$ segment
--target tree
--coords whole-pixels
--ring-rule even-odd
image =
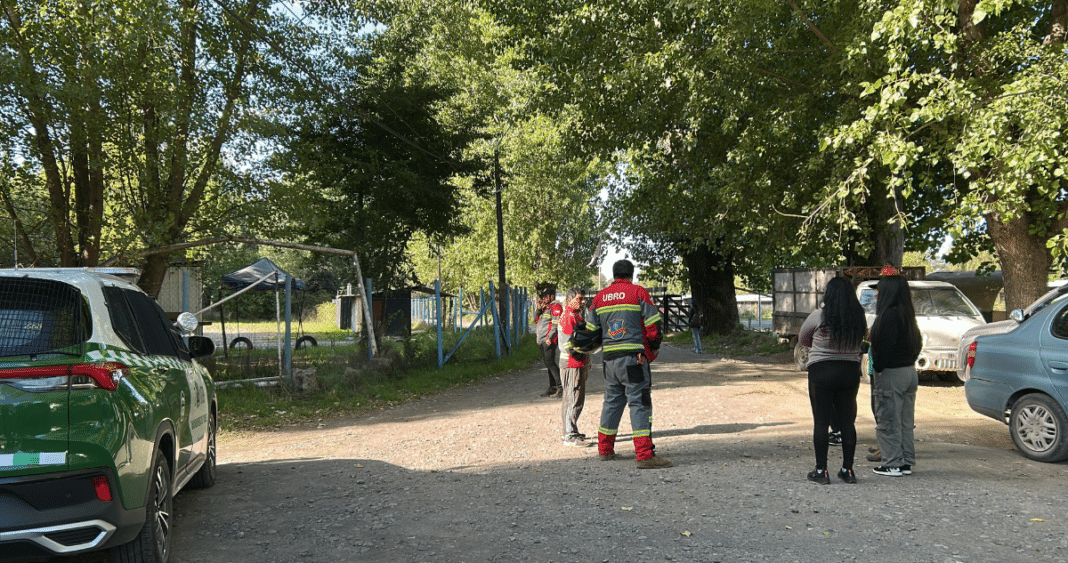
[[[1065,49],[1065,31],[1068,27],[1068,1],[1029,2],[964,0],[956,6],[932,0],[902,0],[873,25],[869,37],[860,36],[847,48],[854,63],[875,60],[887,70],[877,79],[855,85],[852,91],[871,100],[871,110],[826,139],[825,144],[833,149],[860,146],[864,152],[856,159],[858,174],[834,188],[840,191],[865,190],[869,163],[878,163],[888,171],[888,184],[908,198],[933,189],[942,194],[953,209],[947,214],[954,237],[977,250],[976,240],[988,236],[997,253],[1004,274],[1007,308],[1022,308],[1045,292],[1048,271],[1055,263],[1063,270],[1068,238],[1068,181],[1065,177],[1068,119],[1068,53]]]
[[[350,83],[339,88],[341,98],[319,108],[319,112],[296,124],[283,140],[288,151],[274,162],[287,173],[286,188],[277,193],[279,207],[296,211],[285,223],[294,234],[330,246],[355,249],[363,259],[364,274],[384,287],[397,287],[411,278],[405,253],[409,242],[417,232],[436,240],[463,234],[464,226],[460,221],[460,190],[455,180],[478,175],[482,163],[464,158],[463,151],[476,136],[471,127],[451,127],[436,118],[437,108],[454,93],[405,68],[405,59],[392,57],[381,64],[368,52],[354,69]]]
[[[182,241],[208,209],[230,207],[215,201],[241,182],[228,182],[219,172],[238,161],[237,154],[249,154],[248,137],[241,138],[250,117],[272,101],[279,78],[277,60],[264,53],[263,37],[282,34],[292,22],[268,11],[266,5],[257,0],[236,4],[182,0],[163,2],[137,0],[103,3],[0,0],[3,14],[0,24],[0,105],[18,116],[12,120],[22,155],[39,168],[46,190],[59,265],[95,266],[105,251],[121,253],[132,247],[148,248]],[[144,265],[140,285],[154,295],[163,279],[170,255],[151,255]],[[200,223],[214,229],[226,227],[217,219]],[[291,36],[293,49],[301,36]]]
[[[863,111],[865,103],[843,93],[843,81],[867,68],[843,69],[838,41],[847,42],[879,13],[864,12],[848,2],[823,3],[804,12],[795,2],[776,3],[759,0],[730,4],[644,0],[636,2],[575,3],[534,1],[497,9],[498,16],[515,28],[516,44],[530,45],[525,63],[555,86],[542,105],[557,107],[573,104],[578,116],[570,144],[577,153],[619,161],[622,180],[610,187],[609,223],[617,229],[618,242],[628,241],[636,257],[654,268],[673,265],[680,255],[694,296],[709,314],[705,331],[728,332],[738,323],[733,281],[737,272],[759,289],[769,286],[767,272],[772,266],[838,263],[844,253],[900,261],[900,234],[884,226],[892,216],[884,205],[855,196],[846,205],[858,209],[849,222],[820,220],[803,227],[801,219],[818,205],[820,190],[851,171],[817,150],[821,130]]]
[[[438,278],[439,260],[442,280],[448,289],[481,287],[497,278],[495,187],[490,164],[499,159],[507,283],[532,288],[547,281],[561,286],[585,282],[590,275],[587,265],[601,231],[594,204],[605,165],[595,160],[570,157],[562,133],[571,120],[566,107],[544,112],[531,111],[532,102],[546,87],[535,73],[515,68],[517,50],[507,40],[506,31],[490,12],[475,4],[423,0],[402,2],[378,1],[361,3],[368,15],[381,25],[373,39],[378,57],[404,66],[407,77],[422,76],[426,81],[452,93],[438,105],[434,118],[447,127],[466,127],[480,134],[465,147],[464,158],[488,163],[482,176],[454,176],[463,213],[455,221],[466,233],[424,233],[414,236],[408,252],[418,277],[425,281]]]

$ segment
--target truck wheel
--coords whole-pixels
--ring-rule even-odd
[[[805,371],[808,360],[809,352],[809,348],[797,343],[794,349],[794,357],[797,369],[801,371]]]

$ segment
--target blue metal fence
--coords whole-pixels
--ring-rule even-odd
[[[475,327],[494,326],[496,356],[500,358],[503,353],[511,354],[519,344],[521,334],[529,333],[530,301],[526,288],[508,289],[504,297],[508,302],[508,322],[502,322],[498,315],[496,289],[491,282],[487,288],[479,288],[478,310],[464,310],[462,287],[456,296],[442,296],[440,281],[434,281],[435,295],[430,297],[411,299],[412,325],[433,326],[436,332],[439,368],[443,366],[455,353]],[[451,351],[445,354],[443,333],[447,324],[451,325],[454,333],[463,329],[462,335]],[[464,315],[477,315],[465,328]]]

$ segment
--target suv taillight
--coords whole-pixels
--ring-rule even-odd
[[[969,369],[974,367],[976,353],[977,347],[977,342],[973,341],[969,346],[966,358],[967,365]]]
[[[66,386],[69,381],[73,387],[88,388],[97,388],[111,391],[116,389],[118,381],[128,374],[128,367],[123,364],[114,362],[15,368],[0,370],[0,380],[26,391],[47,391]]]

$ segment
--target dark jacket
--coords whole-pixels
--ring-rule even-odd
[[[910,343],[907,321],[897,307],[891,307],[883,312],[873,324],[870,349],[874,372],[878,373],[886,369],[906,367],[914,364],[919,356],[923,344],[918,338]]]
[[[701,309],[694,304],[690,309],[690,314],[688,320],[688,324],[691,329],[698,329],[702,328],[702,321],[703,321]]]

